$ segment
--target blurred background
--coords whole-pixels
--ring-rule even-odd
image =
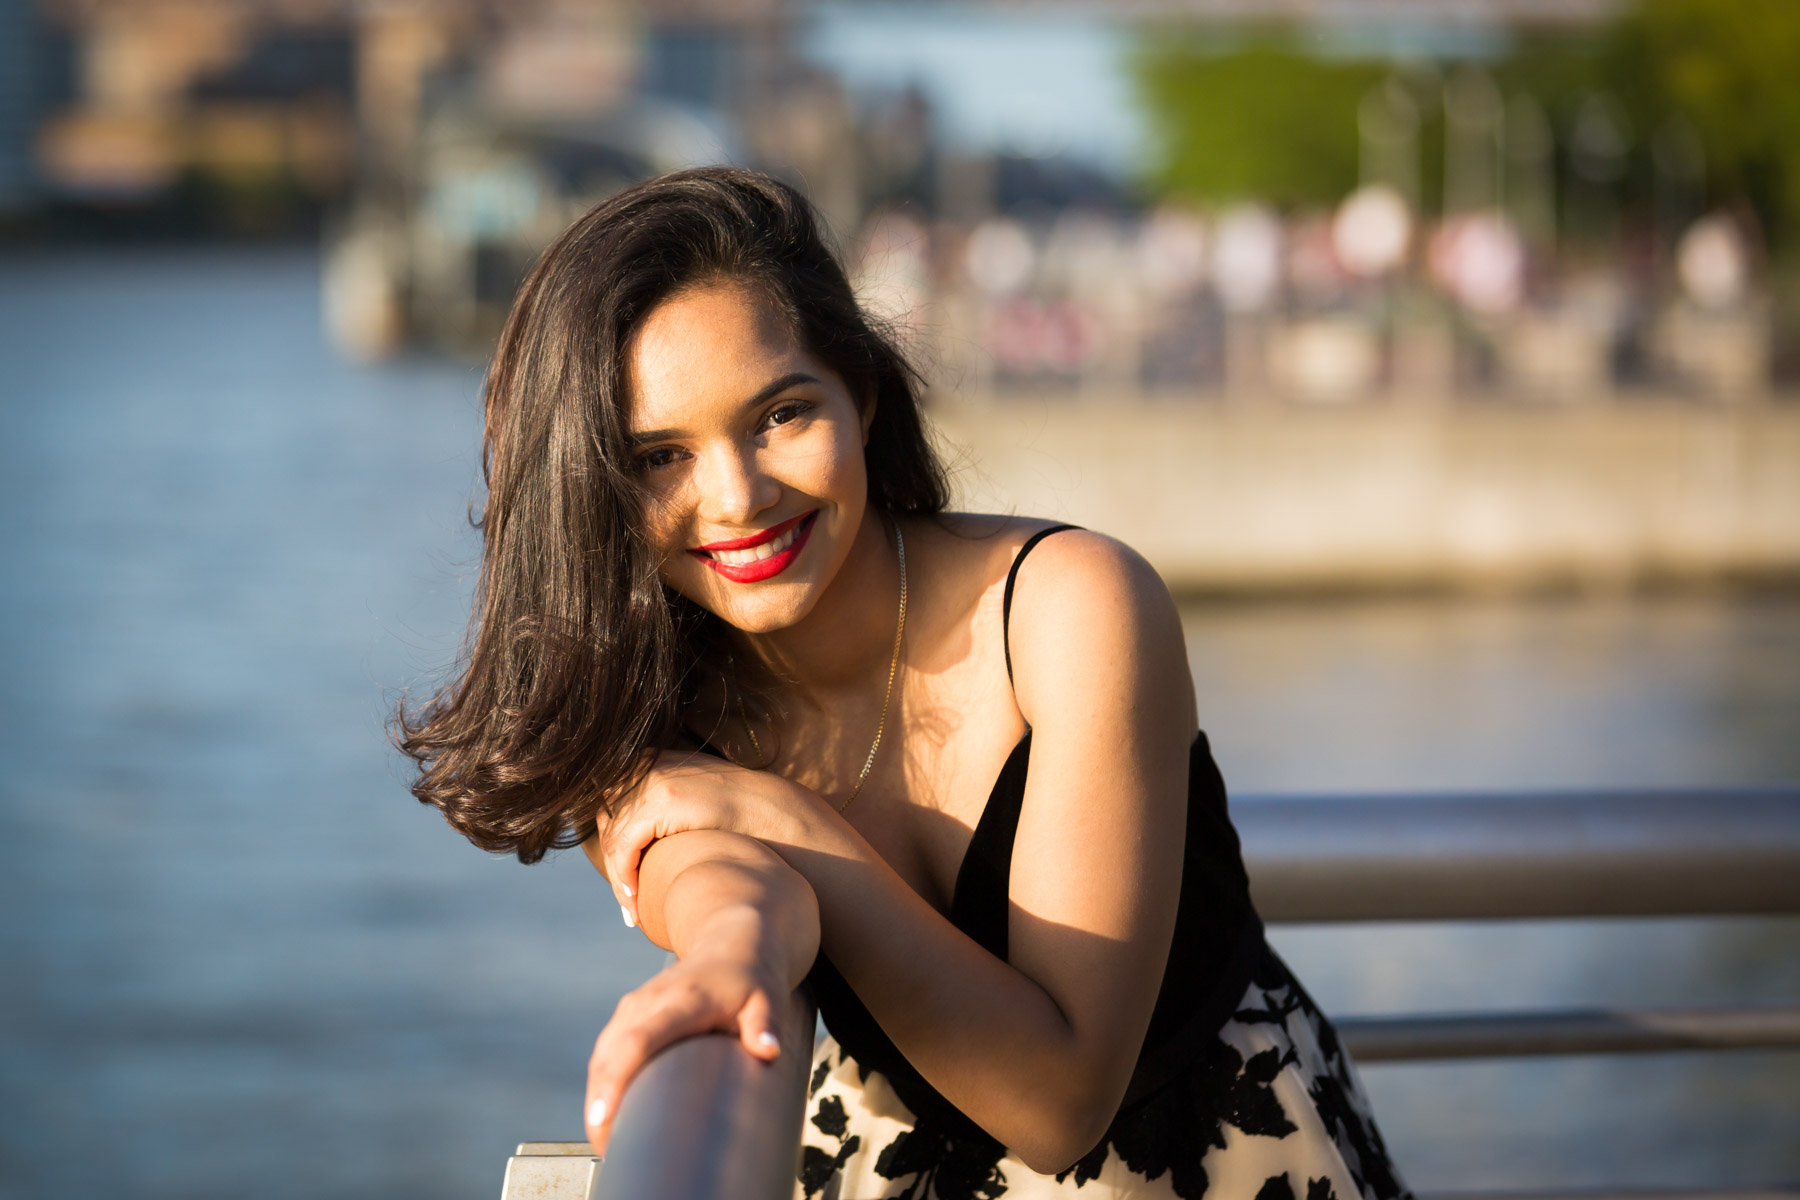
[[[0,0],[0,562],[0,1197],[491,1196],[515,1141],[577,1137],[584,1055],[617,997],[658,964],[578,854],[529,870],[475,852],[412,801],[382,725],[404,689],[430,690],[457,653],[475,568],[480,374],[515,285],[544,243],[593,202],[651,173],[718,160],[765,168],[803,187],[829,219],[864,298],[918,357],[965,503],[1082,521],[1144,549],[1181,598],[1204,724],[1237,792],[1800,784],[1800,11],[1783,0],[1200,0],[630,4],[471,0]],[[1800,1062],[1774,1053],[1371,1067],[1364,1075],[1403,1171],[1420,1188],[1738,1184],[1800,1177]],[[1791,1002],[1800,989],[1800,932],[1792,921],[1735,919],[1279,929],[1273,938],[1329,1011]]]

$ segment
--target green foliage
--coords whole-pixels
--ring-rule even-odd
[[[1133,77],[1159,149],[1151,183],[1158,193],[1213,202],[1252,198],[1289,206],[1333,202],[1355,186],[1358,172],[1357,106],[1365,93],[1388,72],[1384,64],[1326,61],[1264,43],[1221,53],[1199,37],[1146,36],[1133,59]]]
[[[1740,196],[1757,206],[1774,234],[1800,235],[1800,5],[1790,0],[1646,0],[1619,33],[1648,71],[1663,107],[1683,113],[1694,123],[1708,152],[1709,169],[1725,198]]]
[[[1557,129],[1565,136],[1580,102],[1599,91],[1614,95],[1636,122],[1656,108],[1655,91],[1643,69],[1641,56],[1615,26],[1555,36],[1538,34],[1519,38],[1505,57],[1489,65],[1505,95],[1529,94],[1554,118]]]
[[[1635,137],[1631,175],[1621,185],[1620,200],[1628,206],[1650,203],[1649,142],[1677,114],[1690,122],[1704,144],[1710,202],[1752,207],[1776,248],[1800,252],[1800,0],[1642,0],[1611,25],[1554,37],[1522,34],[1505,57],[1487,64],[1507,95],[1530,94],[1540,101],[1564,140],[1584,99],[1599,92],[1612,96],[1632,119]],[[1310,56],[1295,35],[1228,45],[1187,32],[1162,29],[1144,34],[1131,63],[1134,82],[1158,149],[1149,180],[1153,192],[1213,203],[1251,197],[1287,206],[1333,202],[1354,187],[1357,179],[1357,108],[1362,96],[1398,64]],[[1421,130],[1421,148],[1435,159],[1442,126]],[[1437,164],[1427,161],[1423,180],[1429,193]],[[1430,96],[1421,115],[1433,119]]]

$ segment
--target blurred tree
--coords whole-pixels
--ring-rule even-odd
[[[1800,52],[1800,5],[1788,0],[1642,0],[1613,24],[1587,35],[1521,39],[1497,70],[1504,91],[1534,94],[1550,113],[1565,140],[1583,102],[1599,93],[1618,99],[1637,131],[1630,173],[1622,182],[1621,199],[1641,207],[1650,203],[1650,153],[1653,134],[1679,116],[1697,133],[1703,152],[1708,195],[1714,205],[1742,205],[1754,211],[1772,248],[1789,253],[1800,251]]]
[[[1631,124],[1630,162],[1617,185],[1618,199],[1629,208],[1650,203],[1650,147],[1654,133],[1678,114],[1690,122],[1704,146],[1709,195],[1714,204],[1744,203],[1756,212],[1773,249],[1800,253],[1800,4],[1793,0],[1642,0],[1610,25],[1558,36],[1521,35],[1492,67],[1506,94],[1528,93],[1540,100],[1565,144],[1585,103],[1597,94],[1613,98]],[[1252,198],[1287,206],[1333,202],[1357,184],[1357,103],[1396,63],[1319,57],[1306,52],[1298,35],[1266,31],[1253,40],[1221,43],[1219,36],[1155,27],[1140,38],[1130,69],[1156,145],[1148,182],[1155,193],[1213,202]],[[1440,134],[1421,130],[1428,209]]]
[[[1220,50],[1217,40],[1163,30],[1144,36],[1133,56],[1132,76],[1156,146],[1149,182],[1155,193],[1211,202],[1253,199],[1285,206],[1332,203],[1356,186],[1358,178],[1357,106],[1369,89],[1389,72],[1387,64],[1321,59],[1268,42]]]
[[[1791,252],[1800,229],[1800,23],[1800,5],[1790,0],[1647,0],[1618,30],[1625,52],[1617,56],[1621,64],[1642,63],[1656,94],[1652,100],[1666,110],[1681,112],[1695,125],[1706,148],[1716,199],[1745,199],[1758,210],[1770,239]]]

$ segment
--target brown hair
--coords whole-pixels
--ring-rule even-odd
[[[716,166],[665,175],[619,193],[580,218],[540,256],[514,301],[485,381],[484,509],[475,522],[483,537],[482,569],[470,632],[454,679],[420,709],[399,706],[396,743],[421,769],[411,790],[480,848],[514,852],[526,864],[579,842],[603,806],[638,783],[653,751],[673,744],[701,677],[730,673],[718,619],[663,586],[641,520],[642,503],[625,437],[626,356],[635,331],[656,306],[682,289],[720,278],[745,281],[771,298],[805,348],[842,378],[854,397],[877,404],[865,451],[871,506],[893,513],[938,513],[948,504],[946,478],[921,425],[913,368],[860,309],[811,205],[791,187],[758,173]]]

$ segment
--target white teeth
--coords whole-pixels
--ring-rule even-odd
[[[800,528],[796,525],[777,538],[754,547],[736,550],[719,550],[709,552],[714,559],[724,565],[745,565],[770,558],[791,546],[797,537]]]

